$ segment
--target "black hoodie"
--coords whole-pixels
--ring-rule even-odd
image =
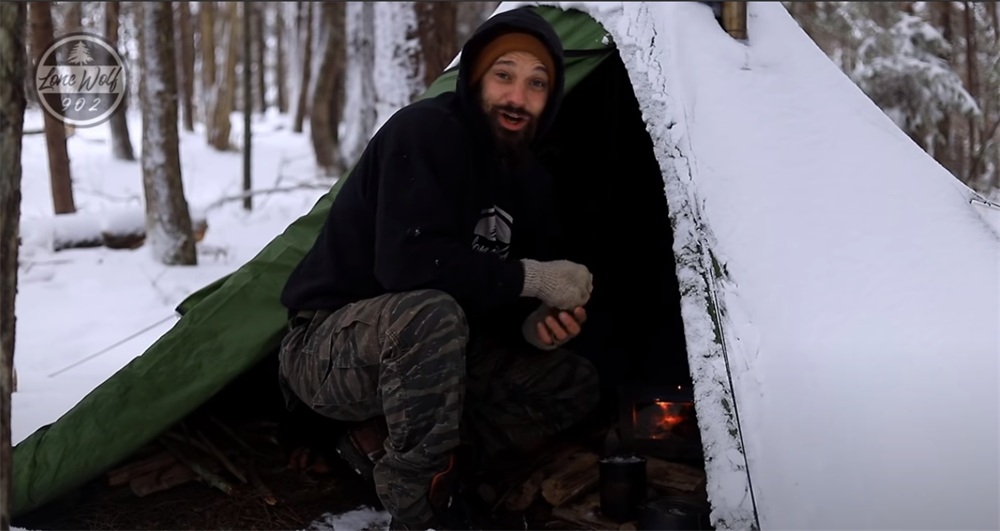
[[[280,300],[291,310],[335,310],[352,302],[390,292],[435,288],[451,295],[463,306],[471,325],[486,315],[526,306],[519,300],[524,274],[519,258],[552,259],[555,227],[550,177],[538,166],[512,173],[499,165],[487,119],[467,81],[475,56],[497,35],[513,30],[531,33],[547,45],[555,63],[554,89],[539,120],[535,139],[551,126],[562,97],[564,77],[561,42],[548,23],[529,8],[520,8],[494,16],[481,25],[462,50],[456,91],[411,104],[396,112],[370,141],[354,170],[334,200],[318,238],[288,280]]]

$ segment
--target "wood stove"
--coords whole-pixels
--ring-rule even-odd
[[[656,457],[674,462],[701,463],[703,454],[694,405],[693,392],[690,386],[676,385],[659,386],[619,386],[619,441],[622,451]]]

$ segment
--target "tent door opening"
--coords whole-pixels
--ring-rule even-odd
[[[606,402],[628,408],[630,390],[638,388],[691,389],[673,246],[673,237],[661,171],[625,66],[617,54],[611,54],[567,95],[552,131],[542,142],[541,159],[553,175],[559,220],[567,258],[587,265],[594,276],[594,289],[581,335],[568,346],[594,362],[600,374]]]

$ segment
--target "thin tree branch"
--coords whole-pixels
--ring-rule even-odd
[[[203,212],[207,213],[209,211],[217,208],[229,202],[238,201],[243,201],[245,198],[258,195],[269,195],[274,193],[289,192],[301,190],[314,190],[329,189],[332,185],[307,183],[303,183],[292,186],[247,191],[242,193],[223,197],[214,201],[204,208]]]

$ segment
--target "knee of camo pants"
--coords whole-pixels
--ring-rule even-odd
[[[446,468],[451,454],[460,441],[459,428],[465,392],[465,352],[469,334],[465,315],[460,306],[451,296],[436,290],[423,290],[393,295],[381,316],[387,341],[393,345],[385,351],[381,366],[380,389],[389,432],[385,456],[376,464],[374,472],[377,492],[389,513],[405,522],[425,522],[434,515],[427,494],[434,476]]]

